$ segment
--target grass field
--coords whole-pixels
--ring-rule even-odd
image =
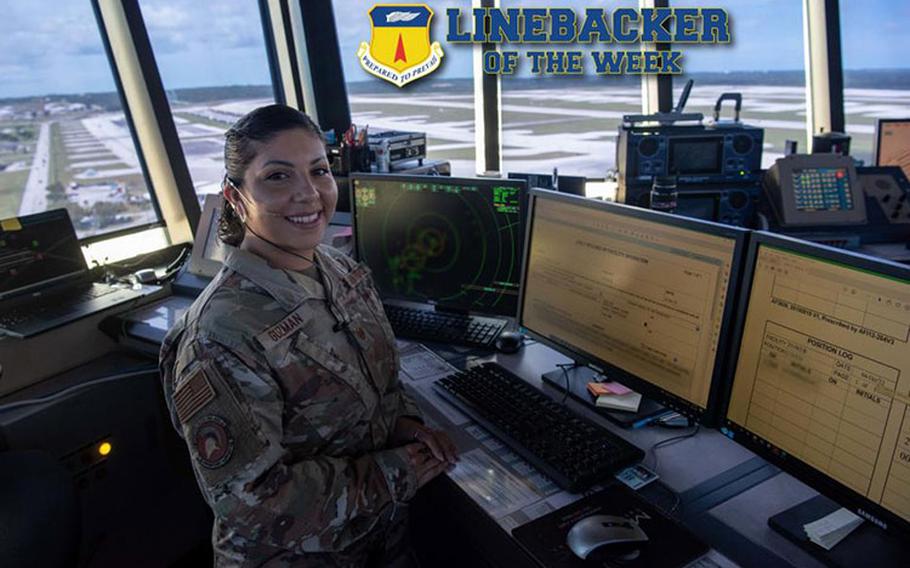
[[[18,213],[24,188],[29,175],[29,170],[19,170],[12,172],[0,172],[0,218],[4,218],[18,215]]]
[[[67,153],[62,139],[60,122],[53,122],[50,126],[50,159],[48,177],[48,184],[51,185],[59,182],[65,189],[72,180],[71,176],[69,175],[66,166],[70,163],[67,159]]]

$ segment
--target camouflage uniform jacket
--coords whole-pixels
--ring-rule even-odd
[[[199,485],[215,516],[213,539],[216,566],[359,565],[390,537],[399,504],[407,501],[416,493],[416,473],[406,464],[404,450],[388,448],[389,437],[399,416],[420,416],[415,404],[404,394],[398,379],[399,362],[394,338],[366,268],[330,247],[319,246],[315,254],[319,278],[272,268],[259,256],[230,246],[223,269],[167,335],[162,346],[160,365],[165,396],[174,426],[186,441]]]

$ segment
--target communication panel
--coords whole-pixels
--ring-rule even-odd
[[[679,183],[729,182],[756,179],[760,176],[763,138],[763,129],[737,123],[718,127],[706,127],[701,125],[621,126],[617,148],[617,166],[619,170],[619,185],[620,193],[636,185],[650,185],[654,176],[676,176]],[[623,195],[618,195],[618,200],[628,203]]]
[[[756,208],[755,204],[761,193],[761,184],[755,180],[750,182],[733,182],[726,184],[701,184],[679,185],[677,189],[677,207],[675,213],[683,216],[723,223],[730,225],[749,228],[753,226]],[[650,208],[650,186],[627,187],[625,194],[625,203],[645,208]]]
[[[833,154],[813,154],[809,155],[791,155],[778,159],[768,171],[764,179],[765,191],[779,223],[783,227],[818,225],[846,225],[866,223],[866,208],[862,188],[857,181],[856,172],[852,158]]]

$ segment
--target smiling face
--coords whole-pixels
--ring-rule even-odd
[[[239,189],[226,184],[224,194],[238,212],[248,228],[241,247],[262,256],[275,267],[297,269],[308,263],[269,244],[264,238],[282,248],[311,259],[314,249],[320,242],[337,205],[337,187],[333,178],[322,141],[311,133],[299,127],[279,133],[269,140],[256,146],[256,153],[246,170]]]

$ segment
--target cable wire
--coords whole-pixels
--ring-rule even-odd
[[[574,363],[569,363],[557,364],[556,366],[562,369],[565,379],[565,387],[561,403],[564,407],[566,405],[568,396],[570,392],[570,386],[569,382],[568,369],[572,369],[577,368],[580,364],[572,362]]]
[[[656,472],[658,468],[658,455],[656,451],[658,449],[672,445],[684,440],[695,436],[700,431],[700,424],[696,423],[695,427],[691,432],[665,439],[655,443],[647,450],[646,455],[651,454],[654,456],[654,461],[653,465],[649,467]]]

